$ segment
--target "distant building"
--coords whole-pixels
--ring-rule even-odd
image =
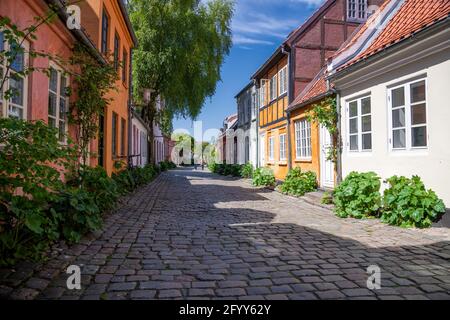
[[[237,126],[238,114],[234,114],[229,116],[225,119],[223,123],[223,127],[217,141],[216,148],[216,158],[218,163],[235,164],[238,160],[238,142],[235,133]]]

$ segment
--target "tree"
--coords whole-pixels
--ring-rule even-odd
[[[197,0],[130,0],[129,5],[130,17],[138,39],[139,47],[134,51],[133,72],[134,100],[142,104],[144,89],[152,89],[151,99],[142,106],[142,116],[152,129],[149,134],[151,143],[153,142],[153,123],[161,124],[160,119],[164,119],[163,128],[172,128],[168,124],[174,116],[179,116],[195,118],[199,115],[206,99],[214,95],[217,84],[221,79],[220,70],[226,56],[229,52],[232,44],[232,40],[230,24],[233,12],[233,3],[229,0],[212,0],[205,4]],[[163,97],[165,106],[162,117],[156,108],[156,101],[157,97]],[[153,150],[152,145],[148,150]]]

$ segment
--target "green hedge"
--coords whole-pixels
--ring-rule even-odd
[[[306,193],[315,191],[317,188],[317,176],[314,172],[308,171],[303,173],[299,167],[290,170],[284,182],[280,187],[280,191],[283,193],[295,196],[302,196]]]
[[[258,168],[254,171],[253,176],[252,182],[254,186],[259,186],[274,187],[276,183],[276,180],[273,171],[269,168],[264,168],[266,167],[262,168]]]

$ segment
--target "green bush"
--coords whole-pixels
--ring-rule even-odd
[[[254,169],[251,163],[247,163],[241,167],[241,171],[240,173],[241,177],[246,178],[252,178]]]
[[[261,186],[274,187],[276,183],[275,177],[273,171],[269,168],[257,168],[254,172],[252,181],[253,185],[257,186]]]
[[[335,189],[334,194],[335,211],[338,216],[343,218],[347,217],[360,218],[378,215],[381,204],[381,195],[379,191],[381,186],[380,179],[374,172],[363,173],[351,172],[339,186]]]
[[[325,192],[325,193],[322,198],[321,201],[322,204],[329,205],[333,204],[333,197],[332,193],[328,192]]]
[[[230,174],[234,177],[241,177],[241,173],[242,165],[235,164],[230,166]]]
[[[289,171],[289,172],[284,182],[281,186],[280,189],[283,193],[295,196],[302,196],[306,193],[314,191],[317,189],[317,177],[315,173],[310,171],[306,172],[302,172],[300,168],[297,167]]]
[[[0,251],[0,265],[11,264],[20,259],[35,260],[41,257],[42,250],[46,248],[50,241],[59,238],[57,220],[48,210],[50,204],[58,199],[58,192],[65,188],[61,178],[61,172],[70,169],[76,158],[76,150],[70,146],[73,144],[69,140],[67,146],[59,143],[57,130],[50,128],[40,121],[30,122],[7,118],[0,118]]]
[[[383,222],[403,227],[414,227],[423,228],[430,227],[432,223],[438,220],[441,215],[445,213],[445,207],[443,201],[431,190],[427,190],[419,176],[413,176],[411,180],[410,178],[394,176],[387,180],[390,185],[389,189],[385,190],[383,200],[383,207],[381,219]]]

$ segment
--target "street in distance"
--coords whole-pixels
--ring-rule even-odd
[[[195,306],[191,306],[190,307],[188,303],[186,306],[180,308],[179,315],[202,315],[208,318],[214,314],[229,315],[269,315],[271,305],[224,305],[223,308],[207,307]]]

